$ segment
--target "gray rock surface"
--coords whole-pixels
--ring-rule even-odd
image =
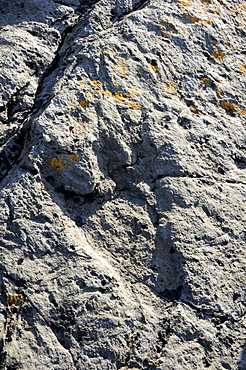
[[[158,370],[246,369],[245,245],[246,147],[245,133],[246,113],[245,85],[246,75],[245,42],[246,5],[240,1],[180,0],[159,1],[123,0],[29,0],[15,1],[0,0],[0,192],[0,368],[6,370],[24,369],[87,370],[143,369]]]

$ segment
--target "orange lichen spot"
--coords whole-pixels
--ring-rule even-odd
[[[198,23],[199,22],[199,18],[196,17],[192,17],[188,14],[186,14],[186,18],[192,22],[193,23]]]
[[[118,68],[119,70],[123,75],[128,74],[127,68],[126,70],[127,62],[125,60],[121,60],[119,68]]]
[[[222,101],[221,103],[222,107],[229,111],[231,111],[235,113],[236,114],[238,114],[240,111],[240,107],[231,102],[227,101]]]
[[[223,60],[225,58],[225,54],[217,50],[215,50],[212,52],[212,56],[216,59],[219,60]]]
[[[134,109],[138,109],[142,107],[142,105],[135,102],[127,102],[125,103],[129,108]]]
[[[208,10],[207,9],[211,2],[203,0],[199,1],[195,0],[191,1],[180,0],[179,2],[178,0],[178,5],[180,9],[183,13],[187,12],[188,9],[186,8],[194,8],[200,12],[203,11],[203,12]],[[201,7],[201,3],[202,1],[202,5]]]
[[[79,102],[80,106],[84,108],[88,107],[91,105],[89,103],[84,100],[83,100]]]
[[[169,93],[174,94],[178,93],[177,92],[177,90],[172,87],[178,84],[174,83],[166,83],[166,87],[169,91]]]
[[[206,78],[201,78],[202,83],[206,84],[210,83],[210,79]]]
[[[53,158],[51,159],[50,164],[52,167],[53,168],[58,171],[62,168],[67,168],[68,166],[63,163],[63,159],[64,157],[59,158],[61,159]]]
[[[130,94],[125,94],[121,92],[115,92],[115,98],[119,101],[124,103],[126,101],[124,100],[130,98]]]
[[[98,80],[93,80],[91,81],[90,82],[90,83],[96,86],[102,86],[102,82]]]
[[[91,91],[87,94],[87,99],[90,100],[92,99],[94,93],[95,92]]]
[[[165,33],[167,32],[163,29],[160,30],[162,34],[163,39],[164,38],[168,38],[169,37],[168,33]]]
[[[198,110],[196,106],[189,106],[189,108],[193,114],[199,115],[197,114],[199,114]]]
[[[178,0],[178,5],[181,11],[185,12],[187,7],[191,7],[194,6],[194,2],[192,1],[180,0],[179,2]]]
[[[208,25],[212,24],[212,20],[210,19],[206,21],[200,20],[199,19],[199,24],[204,25]]]
[[[201,0],[202,3],[208,6],[212,3],[211,2],[210,0]]]
[[[204,21],[196,17],[192,17],[188,14],[186,14],[186,18],[192,22],[193,23],[198,23],[202,25],[210,25],[212,22],[212,20],[210,19],[206,21]]]
[[[180,0],[178,3],[179,6],[189,6],[187,7],[192,6],[194,5],[194,1],[186,0]]]
[[[21,294],[15,294],[15,295],[8,299],[8,305],[11,307],[21,307],[24,303],[24,296]]]
[[[216,90],[216,93],[218,97],[220,97],[224,95],[224,92],[221,90]]]
[[[75,161],[79,161],[81,159],[79,157],[73,154],[68,154],[67,156],[71,158],[71,159]]]
[[[220,13],[220,9],[216,9],[218,10],[208,10],[209,13],[215,14],[219,14]]]
[[[102,90],[94,90],[90,91],[87,95],[87,99],[90,100],[92,99],[93,95],[95,95],[102,92],[100,91]]]
[[[129,108],[134,109],[138,109],[143,106],[139,104],[137,102],[127,101],[125,100],[130,98],[130,94],[126,93],[119,92],[115,92],[115,98],[123,104],[127,105]]]
[[[169,89],[173,88],[171,87],[173,86],[177,85],[175,84],[177,83],[166,83],[166,87]]]
[[[154,73],[156,73],[159,67],[156,61],[154,60],[152,60],[150,64],[149,65],[149,66]]]
[[[109,51],[106,51],[102,52],[102,55],[114,54],[116,52]]]
[[[102,91],[102,94],[107,96],[111,98],[113,96],[111,92],[107,90],[103,90],[105,91]]]
[[[184,71],[180,71],[175,67],[174,66],[174,71],[181,74],[185,74],[185,72]]]
[[[68,155],[60,157],[59,159],[55,158],[52,158],[50,162],[50,164],[52,167],[53,168],[59,172],[62,168],[74,167],[75,163],[81,159],[77,156],[72,154],[68,154]]]
[[[70,106],[76,104],[80,104],[76,101],[71,101],[73,102],[67,104]]]
[[[140,93],[139,93],[134,90],[130,88],[129,87],[129,91],[133,94],[139,96],[140,96]]]
[[[246,117],[246,110],[242,110],[241,113],[242,116]]]
[[[176,30],[172,30],[173,35],[174,34],[177,34],[179,32]]]
[[[245,66],[241,63],[239,61],[238,66],[239,64],[239,68],[243,75],[246,77],[246,70]]]
[[[161,23],[159,24],[165,27],[167,31],[176,31],[177,34],[177,32],[174,25],[173,24],[169,22],[164,22],[162,21],[158,23]]]

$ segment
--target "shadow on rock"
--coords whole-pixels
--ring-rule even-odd
[[[246,342],[243,347],[240,360],[238,368],[238,370],[242,370],[246,369]]]
[[[158,276],[155,283],[157,292],[159,297],[165,300],[170,301],[176,301],[180,299],[184,285],[184,266],[183,257],[181,253],[176,250],[172,236],[172,224],[163,218],[160,222],[157,228],[155,244],[156,248],[153,254],[153,264],[156,271],[158,271]]]

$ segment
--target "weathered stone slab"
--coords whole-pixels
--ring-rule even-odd
[[[245,4],[231,1],[110,1],[54,1],[25,0],[9,2],[3,0],[0,5],[0,237],[0,368],[8,370],[19,369],[122,369],[178,370],[183,369],[223,369],[242,370],[246,368],[245,285],[245,223],[246,167],[245,126],[246,114],[245,91],[246,66],[245,53]]]

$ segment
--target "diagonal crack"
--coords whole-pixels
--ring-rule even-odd
[[[6,177],[13,166],[19,162],[24,149],[28,146],[30,137],[30,128],[32,123],[32,119],[39,113],[44,106],[45,102],[40,99],[40,94],[43,89],[45,80],[51,76],[55,70],[59,68],[61,64],[61,59],[59,54],[69,34],[71,34],[78,23],[84,18],[88,17],[93,8],[93,7],[79,16],[73,24],[68,26],[64,31],[61,37],[61,40],[54,54],[55,54],[53,60],[43,73],[38,84],[32,106],[26,116],[8,136],[0,149],[0,183]],[[12,111],[15,109],[19,94],[23,91],[24,87],[14,95],[7,105],[8,117],[10,119],[12,115]],[[99,1],[93,1],[89,4],[93,4]]]

